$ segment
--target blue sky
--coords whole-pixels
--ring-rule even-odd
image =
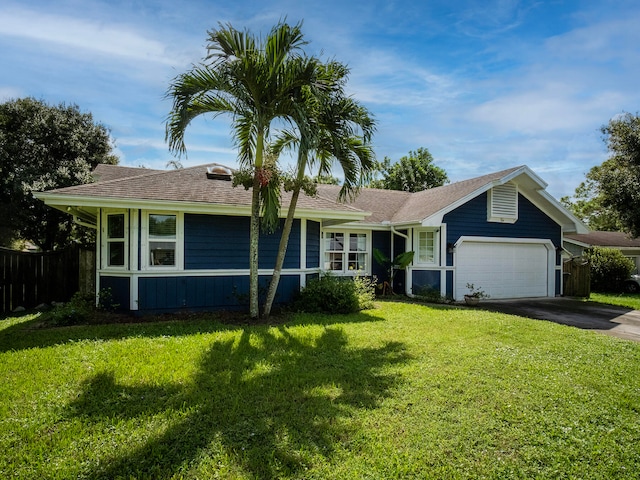
[[[164,140],[164,124],[171,105],[165,96],[170,80],[204,58],[208,30],[216,28],[220,22],[264,34],[283,16],[292,24],[302,20],[309,53],[339,60],[352,68],[347,91],[373,112],[379,126],[373,142],[377,157],[396,160],[419,147],[428,147],[436,162],[455,181],[522,164],[528,165],[549,184],[548,191],[557,198],[571,194],[589,169],[608,157],[599,128],[619,113],[640,111],[640,4],[634,0],[535,1],[495,0],[380,1],[370,0],[306,2],[296,1],[180,1],[4,0],[0,5],[0,102],[29,95],[52,104],[74,103],[110,129],[123,165],[162,168],[172,159]],[[186,166],[217,161],[235,167],[236,153],[230,135],[229,117],[193,121],[186,136],[188,157],[180,160]]]

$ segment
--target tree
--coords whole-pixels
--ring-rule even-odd
[[[265,303],[264,316],[269,317],[278,286],[299,195],[302,190],[310,194],[314,193],[315,183],[306,177],[306,169],[318,165],[318,177],[331,177],[331,165],[335,159],[341,167],[345,178],[338,199],[343,200],[354,197],[374,166],[374,155],[369,143],[375,127],[375,123],[367,110],[353,99],[345,95],[344,89],[349,70],[343,65],[336,62],[332,62],[319,68],[319,75],[329,87],[322,91],[306,91],[304,108],[298,110],[294,116],[298,131],[284,131],[274,146],[277,153],[286,148],[298,150],[298,157],[294,177],[284,189],[293,192],[284,226],[274,269]]]
[[[610,208],[604,206],[602,199],[599,195],[597,189],[597,185],[588,172],[586,181],[580,183],[572,197],[566,196],[561,198],[560,202],[568,209],[579,219],[592,230],[601,231],[622,231],[623,227],[618,215]]]
[[[625,230],[635,237],[640,236],[640,116],[626,113],[611,120],[608,125],[602,127],[605,142],[611,155],[602,165],[594,167],[589,171],[587,177],[594,182],[603,207],[610,209],[616,214]]]
[[[396,163],[392,164],[390,159],[387,157],[377,165],[377,171],[382,175],[382,179],[374,179],[369,185],[369,187],[412,192],[417,192],[431,188],[441,186],[449,182],[446,172],[441,168],[433,164],[433,158],[428,149],[420,147],[415,151],[410,151],[408,156],[404,156]]]
[[[194,118],[206,114],[214,115],[229,114],[232,119],[233,136],[239,150],[239,160],[242,166],[251,170],[252,199],[250,229],[250,314],[253,319],[259,317],[258,292],[258,242],[261,212],[266,219],[266,224],[272,226],[278,222],[276,184],[271,182],[275,167],[265,162],[265,153],[272,123],[278,119],[288,122],[298,107],[303,87],[316,85],[315,79],[317,60],[302,55],[301,48],[304,44],[300,23],[293,27],[280,21],[264,39],[258,39],[246,31],[238,31],[230,25],[209,32],[208,63],[194,66],[190,71],[175,77],[166,95],[173,99],[173,107],[167,121],[166,136],[170,150],[179,155],[185,154],[184,134],[187,127]]]
[[[44,251],[62,248],[81,236],[71,217],[49,207],[34,197],[33,192],[82,184],[92,181],[91,172],[99,163],[118,164],[118,159],[112,152],[113,144],[107,128],[101,124],[95,123],[90,113],[82,113],[77,105],[64,105],[50,106],[32,97],[8,101],[0,106],[0,222],[5,228],[5,241],[10,237],[32,241]]]

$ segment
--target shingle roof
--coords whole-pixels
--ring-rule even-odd
[[[594,231],[584,234],[565,234],[565,239],[571,239],[590,245],[612,247],[617,247],[640,248],[640,238],[631,238],[628,234],[621,232]]]
[[[86,197],[90,198],[143,200],[175,202],[204,203],[214,205],[237,206],[251,206],[251,192],[241,187],[233,187],[231,181],[208,179],[206,175],[208,164],[181,169],[163,171],[159,170],[133,169],[127,167],[105,168],[100,173],[98,182],[53,190],[45,192],[45,196],[53,194],[69,197]],[[321,211],[337,211],[357,213],[358,209],[348,205],[340,204],[325,198],[314,198],[301,194],[298,201],[297,208]],[[282,206],[286,208],[290,200],[290,193],[283,192]],[[124,176],[128,173],[134,175]],[[106,177],[112,179],[102,180]]]
[[[371,212],[371,215],[366,218],[363,222],[370,223],[381,223],[387,221],[391,221],[395,212],[399,210],[411,196],[412,194],[408,192],[367,188],[362,188],[356,198],[348,204],[363,211]],[[318,185],[318,195],[337,203],[338,193],[342,187],[335,185]]]
[[[143,175],[154,172],[158,172],[161,170],[154,170],[136,167],[129,167],[117,165],[105,164],[98,164],[95,168],[92,173],[95,182],[102,181],[107,181]]]
[[[372,212],[372,216],[365,218],[364,223],[378,223],[384,221],[395,223],[402,223],[419,222],[465,198],[471,194],[500,180],[523,167],[519,166],[478,177],[414,193],[374,189],[361,189],[360,194],[350,205],[363,210]],[[340,187],[332,185],[319,185],[319,194],[336,200]]]

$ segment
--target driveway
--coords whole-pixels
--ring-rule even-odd
[[[605,305],[567,297],[557,297],[555,298],[534,298],[507,300],[482,300],[479,306],[483,309],[522,316],[531,318],[551,321],[562,324],[595,331],[617,337],[640,342],[640,311],[621,307]]]

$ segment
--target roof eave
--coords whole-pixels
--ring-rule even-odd
[[[76,196],[43,192],[39,192],[34,195],[46,204],[64,212],[69,207],[114,208],[120,209],[131,208],[184,211],[191,213],[200,213],[247,216],[251,214],[251,205],[234,205],[199,202],[186,202],[146,199],[132,199],[112,197]],[[327,209],[296,208],[295,218],[311,218],[353,221],[361,221],[372,213],[357,210],[339,211]],[[288,208],[283,208],[280,216],[286,216]]]

